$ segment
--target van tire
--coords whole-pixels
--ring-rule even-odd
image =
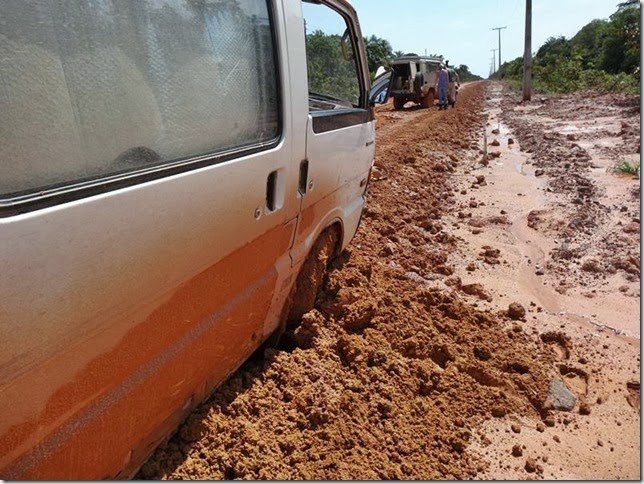
[[[394,97],[394,109],[396,110],[402,110],[405,104],[405,100],[403,99]]]
[[[330,228],[321,233],[316,241],[303,264],[282,308],[279,325],[254,352],[258,355],[263,355],[266,350],[272,348],[278,348],[283,341],[285,335],[288,343],[288,336],[287,331],[292,330],[299,326],[305,313],[313,309],[320,288],[324,279],[329,262],[335,253],[335,248],[338,238],[337,230]]]
[[[434,100],[434,93],[433,89],[430,89],[425,97],[421,99],[421,104],[422,108],[430,108],[433,106]]]
[[[318,238],[313,246],[302,267],[293,288],[288,315],[287,320],[287,327],[293,327],[300,323],[304,314],[313,309],[317,294],[322,284],[327,267],[335,252],[336,245],[339,239],[337,231],[333,229],[326,229]]]

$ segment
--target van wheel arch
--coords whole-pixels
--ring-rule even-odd
[[[305,313],[313,309],[318,292],[323,282],[329,263],[338,254],[342,239],[342,229],[339,223],[334,223],[323,231],[317,238],[305,260],[299,272],[288,299],[287,304],[288,308],[286,320],[286,325],[291,327],[300,322]]]

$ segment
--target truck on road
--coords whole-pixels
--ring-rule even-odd
[[[437,75],[442,61],[441,57],[425,56],[420,56],[413,54],[408,54],[397,58],[392,62],[391,77],[389,87],[389,96],[393,98],[394,109],[401,110],[407,102],[413,102],[427,108],[432,107],[437,95],[434,87]]]

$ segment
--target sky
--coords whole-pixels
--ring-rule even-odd
[[[395,1],[373,0],[348,0],[357,11],[363,36],[368,37],[372,35],[386,39],[390,42],[394,51],[414,52],[418,54],[441,54],[454,66],[467,65],[471,72],[485,78],[489,76],[494,54],[498,68],[499,56],[499,31],[492,29],[496,27],[508,27],[501,30],[501,61],[506,62],[523,56],[525,28],[525,0],[399,0]],[[549,37],[564,36],[569,39],[593,19],[606,19],[617,10],[617,5],[621,0],[532,0],[532,53],[536,52]]]

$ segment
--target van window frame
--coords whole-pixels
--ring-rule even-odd
[[[306,2],[320,4],[338,14],[343,20],[348,30],[352,45],[356,67],[356,76],[359,82],[360,94],[357,106],[352,107],[323,110],[309,111],[312,121],[312,128],[314,133],[318,134],[366,123],[374,120],[374,114],[369,105],[369,88],[364,84],[363,79],[366,73],[366,78],[369,78],[367,66],[362,63],[357,49],[361,40],[357,36],[354,24],[346,13],[335,7],[332,3],[321,1],[301,0]],[[307,92],[309,86],[307,81]]]
[[[99,175],[85,179],[71,180],[42,187],[8,194],[0,194],[0,218],[5,218],[35,211],[133,186],[237,159],[275,148],[279,145],[284,136],[284,126],[282,77],[283,73],[281,56],[278,46],[278,26],[276,22],[277,15],[273,0],[263,0],[266,2],[271,34],[272,50],[275,68],[276,103],[277,123],[276,136],[268,141],[256,142],[242,147],[181,158],[150,167],[141,167],[111,175]]]

